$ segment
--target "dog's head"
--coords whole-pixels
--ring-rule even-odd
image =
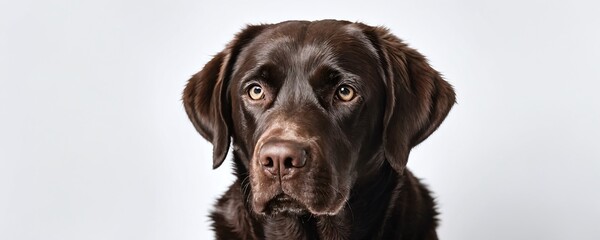
[[[183,100],[187,114],[200,134],[214,145],[213,168],[221,165],[233,139],[233,150],[243,175],[247,174],[251,190],[249,201],[253,210],[260,214],[273,214],[279,212],[309,212],[315,215],[333,215],[339,212],[348,198],[355,181],[362,176],[377,173],[382,166],[391,166],[398,174],[402,174],[411,148],[423,141],[438,127],[449,111],[455,100],[453,89],[427,62],[422,55],[382,28],[347,22],[326,20],[314,22],[295,21],[269,25],[249,26],[241,32],[199,72],[190,79],[184,91]]]

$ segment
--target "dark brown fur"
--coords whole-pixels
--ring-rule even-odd
[[[197,130],[214,145],[213,168],[221,165],[232,141],[236,181],[218,201],[211,216],[217,239],[436,239],[436,212],[434,202],[428,190],[405,168],[410,150],[436,130],[448,113],[455,101],[453,89],[427,62],[423,56],[383,28],[342,21],[325,20],[316,22],[292,21],[269,25],[248,26],[198,73],[191,78],[184,92],[183,99],[186,111]],[[342,87],[350,87],[357,93],[350,101],[344,101],[335,93]],[[260,86],[264,94],[260,99],[250,98],[249,91],[256,86]]]

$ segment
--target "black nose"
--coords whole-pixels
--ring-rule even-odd
[[[299,143],[292,141],[276,141],[272,140],[265,143],[260,150],[258,158],[260,163],[266,171],[266,174],[269,174],[273,176],[278,176],[282,177],[294,172],[293,170],[301,168],[306,165],[307,157],[307,152],[305,146]]]

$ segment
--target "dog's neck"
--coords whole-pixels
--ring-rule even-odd
[[[371,234],[377,232],[383,232],[382,229],[386,227],[383,223],[390,217],[388,212],[396,197],[393,193],[395,188],[400,188],[402,183],[401,178],[391,167],[386,161],[377,172],[376,174],[365,176],[357,181],[357,185],[353,187],[349,201],[349,205],[343,210],[350,211],[350,219],[355,220],[351,222],[352,228],[351,230],[353,238],[362,239],[376,237]]]

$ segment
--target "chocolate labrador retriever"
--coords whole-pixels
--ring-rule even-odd
[[[435,204],[428,190],[405,168],[411,148],[423,141],[439,126],[455,102],[454,90],[427,62],[426,58],[383,28],[343,21],[326,20],[322,21],[294,21],[246,27],[219,53],[189,80],[183,94],[183,101],[187,114],[198,132],[213,145],[213,168],[220,167],[232,143],[234,167],[237,179],[219,200],[211,216],[217,239],[437,239]]]

